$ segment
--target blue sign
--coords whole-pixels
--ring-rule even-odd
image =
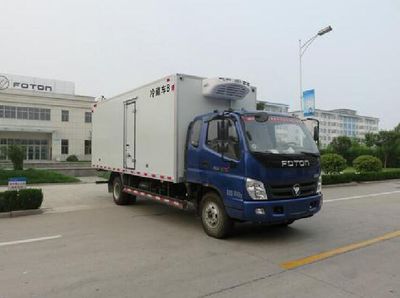
[[[315,90],[313,89],[309,90],[307,90],[303,92],[303,113],[305,117],[308,116],[313,116],[315,113]]]
[[[11,190],[15,190],[24,189],[26,188],[26,184],[27,180],[25,177],[13,177],[8,179],[8,189]]]

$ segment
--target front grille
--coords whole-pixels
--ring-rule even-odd
[[[296,196],[293,188],[295,184],[285,185],[269,185],[268,188],[268,197],[273,200],[297,198],[300,198],[316,194],[317,186],[317,181],[309,181],[311,182],[299,183],[299,187],[300,191],[298,195],[299,196]]]

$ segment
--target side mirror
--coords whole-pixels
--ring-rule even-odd
[[[316,126],[314,128],[314,141],[318,142],[319,140],[319,128],[320,127]]]

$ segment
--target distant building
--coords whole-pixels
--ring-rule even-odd
[[[289,105],[278,103],[271,102],[267,101],[259,101],[260,103],[264,103],[264,110],[268,112],[277,113],[288,113],[289,111]]]
[[[341,136],[346,136],[359,139],[364,139],[366,133],[372,132],[376,133],[378,131],[379,123],[379,118],[357,115],[356,110],[346,109],[323,110],[316,109],[315,116],[311,117],[320,120],[320,142],[323,148],[325,147],[331,142],[334,137]],[[291,112],[299,117],[303,117],[303,112],[298,111]]]
[[[70,82],[4,74],[0,74],[0,149],[5,148],[13,144],[22,146],[26,153],[26,160],[64,160],[70,155],[75,155],[81,160],[91,160],[91,120],[92,116],[91,109],[94,102],[94,97],[75,95],[75,88],[74,83]],[[4,150],[0,150],[0,160],[8,160]]]

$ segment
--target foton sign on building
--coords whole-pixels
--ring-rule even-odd
[[[6,74],[0,74],[0,91],[10,89],[15,89],[42,92],[50,93],[69,94],[74,94],[75,92],[74,82],[45,79],[25,76]]]

